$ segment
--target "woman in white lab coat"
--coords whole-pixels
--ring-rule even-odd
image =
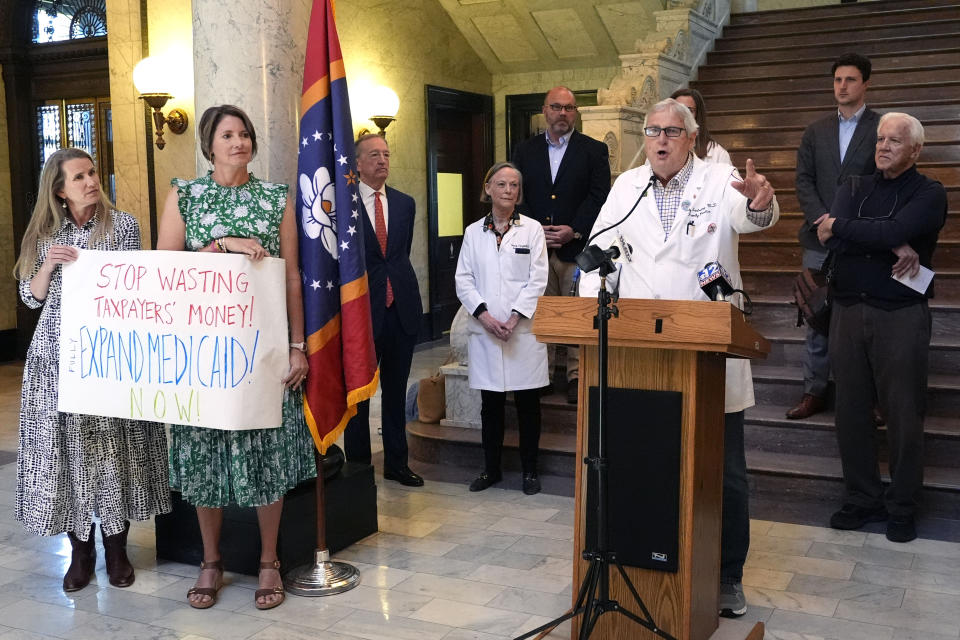
[[[481,390],[482,403],[481,414],[485,469],[470,485],[470,491],[481,491],[501,480],[501,454],[504,430],[504,410],[507,391],[513,391],[518,413],[519,443],[523,474],[523,491],[530,496],[540,491],[537,467],[540,427],[539,389],[548,384],[547,348],[531,332],[533,313],[547,283],[547,252],[543,230],[539,222],[516,212],[515,205],[522,199],[522,176],[514,165],[504,162],[493,165],[486,175],[481,200],[491,203],[491,213],[465,230],[456,273],[457,296],[471,315],[468,328],[469,387]]]

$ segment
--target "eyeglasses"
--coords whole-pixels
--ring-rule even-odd
[[[644,133],[647,137],[658,138],[661,132],[665,133],[668,138],[675,138],[680,136],[684,131],[684,129],[680,127],[669,127],[649,126],[644,129]]]
[[[552,111],[557,112],[566,111],[564,112],[571,113],[577,111],[577,106],[572,104],[561,105],[561,104],[554,103],[547,105]]]

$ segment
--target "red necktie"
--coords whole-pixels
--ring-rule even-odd
[[[379,191],[376,191],[374,207],[375,211],[375,233],[383,255],[386,257],[387,245],[387,232],[383,209]],[[389,278],[387,278],[386,301],[386,306],[390,307],[394,299],[394,296]]]

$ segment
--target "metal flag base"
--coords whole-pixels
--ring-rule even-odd
[[[349,564],[338,561],[331,561],[329,550],[325,549],[316,549],[314,553],[314,564],[303,565],[292,570],[284,577],[284,587],[286,591],[295,595],[311,597],[334,595],[345,592],[357,586],[360,582],[360,574],[357,568]]]

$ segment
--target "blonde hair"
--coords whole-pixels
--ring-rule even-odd
[[[40,177],[36,202],[21,244],[20,254],[14,268],[14,277],[20,280],[30,279],[35,274],[38,244],[56,233],[61,227],[67,215],[64,199],[56,194],[63,189],[65,182],[63,164],[67,161],[77,159],[87,159],[93,162],[92,158],[85,150],[74,148],[66,148],[54,152],[45,163]],[[103,241],[113,235],[113,219],[110,213],[113,206],[103,191],[101,184],[100,197],[94,216],[97,220],[90,238],[91,246]]]
[[[523,178],[522,174],[515,164],[511,162],[500,162],[493,165],[486,173],[484,179],[484,183],[481,189],[480,202],[486,203],[492,201],[491,197],[486,192],[485,187],[492,179],[495,174],[506,168],[514,170],[517,174],[519,179],[519,186],[517,204],[523,203]]]

